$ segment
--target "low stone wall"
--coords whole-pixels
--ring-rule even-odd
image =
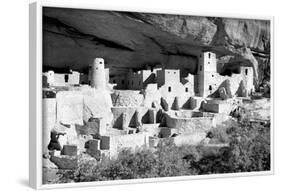
[[[184,134],[188,134],[196,132],[205,132],[209,130],[213,127],[213,117],[205,117],[187,118],[182,118],[172,117],[167,114],[166,115],[166,123],[169,128],[174,128],[178,129],[179,133]]]
[[[177,146],[186,145],[197,145],[201,143],[202,143],[202,142],[206,137],[206,132],[193,132],[195,133],[188,134],[184,134],[177,136],[173,138],[174,142]]]
[[[229,114],[233,108],[233,105],[228,103],[204,103],[203,106],[203,110],[207,112],[220,113]]]
[[[188,118],[205,117],[214,117],[214,114],[206,112],[199,111],[187,110],[182,110],[178,111],[170,111],[168,112],[169,116],[179,118]]]
[[[149,145],[148,144],[148,135],[145,133],[135,133],[137,134],[132,134],[115,136],[111,136],[110,139],[110,157],[114,157],[117,156],[120,151],[127,148],[134,150],[141,147]]]

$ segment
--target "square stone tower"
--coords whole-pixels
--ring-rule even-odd
[[[206,52],[202,52],[199,56],[198,69],[197,73],[198,77],[198,93],[200,97],[206,97],[211,94],[215,91],[215,87],[217,86],[216,81],[217,71],[216,54],[212,52],[208,51],[204,51]]]

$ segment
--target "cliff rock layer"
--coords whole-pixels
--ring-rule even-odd
[[[139,13],[107,11],[73,9],[51,8],[46,7],[43,11],[43,58],[44,70],[53,69],[57,70],[70,68],[81,71],[86,71],[88,66],[95,57],[104,57],[107,66],[120,70],[128,68],[133,68],[140,69],[148,66],[163,65],[169,68],[181,68],[188,72],[195,73],[197,65],[197,57],[202,50],[211,50],[217,53],[218,62],[223,62],[226,66],[241,65],[253,66],[255,71],[256,83],[259,84],[264,80],[269,80],[270,54],[270,21],[262,20],[253,20],[190,16],[161,14]]]

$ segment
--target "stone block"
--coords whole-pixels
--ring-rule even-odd
[[[77,154],[77,146],[75,145],[64,145],[62,151],[62,155],[72,156],[76,156]]]
[[[106,132],[106,123],[104,119],[100,117],[92,117],[92,119],[91,117],[87,123],[88,129],[89,127],[89,132],[91,132],[91,134],[105,134]]]
[[[89,140],[89,141],[85,143],[86,153],[87,153],[93,157],[97,156],[98,154],[99,156],[100,144],[100,140],[94,139],[93,140]]]
[[[100,149],[103,150],[109,150],[110,148],[110,137],[108,136],[101,136],[100,143]]]

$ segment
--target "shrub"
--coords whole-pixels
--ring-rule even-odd
[[[231,140],[229,140],[229,136],[226,131],[227,131],[227,128],[219,127],[218,128],[214,128],[207,133],[207,135],[210,139],[211,137],[210,143],[216,143],[214,144],[223,143],[227,143]]]
[[[258,171],[270,170],[270,127],[248,122],[246,119],[229,128],[215,129],[212,131],[215,137],[223,141],[229,140],[229,147],[221,147],[191,146],[184,145],[182,146],[176,146],[171,139],[164,139],[160,141],[155,151],[144,148],[134,151],[126,149],[119,153],[116,159],[112,159],[105,158],[99,162],[88,162],[85,160],[79,163],[79,168],[74,171],[65,171],[61,177],[60,182],[77,182],[109,180],[146,178],[204,174],[227,173]]]
[[[247,120],[243,120],[238,126],[231,127],[226,131],[229,136],[230,140],[229,147],[220,148],[219,152],[204,156],[198,161],[192,163],[192,168],[198,170],[199,174],[227,173],[243,172],[258,171],[263,171],[270,170],[270,132],[268,127],[257,124],[250,124]]]

